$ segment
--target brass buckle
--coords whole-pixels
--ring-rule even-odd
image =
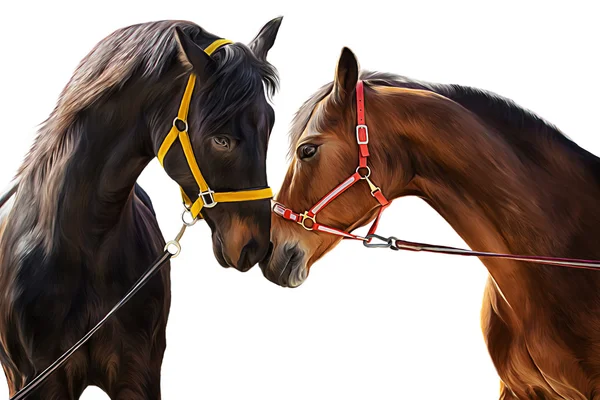
[[[314,226],[316,223],[316,216],[312,216],[312,217],[305,212],[301,214],[298,215],[302,218],[296,223],[300,224],[305,230],[312,231]],[[306,218],[307,219],[311,221],[312,221],[312,225],[308,226],[305,223]]]

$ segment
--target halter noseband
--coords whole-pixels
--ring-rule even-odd
[[[381,215],[384,209],[391,204],[385,197],[379,188],[370,179],[371,171],[367,164],[369,153],[368,145],[369,143],[369,133],[368,128],[365,122],[364,89],[363,81],[359,80],[356,86],[356,100],[357,114],[356,139],[359,149],[359,161],[355,173],[337,186],[319,201],[309,210],[302,213],[297,213],[286,207],[280,203],[274,203],[273,212],[287,220],[296,222],[309,231],[318,231],[336,235],[344,238],[360,240],[368,242],[372,239],[356,235],[342,230],[318,223],[316,220],[317,214],[330,203],[360,180],[365,180],[369,186],[372,195],[379,203],[381,207],[368,233],[369,236],[376,231]]]
[[[209,187],[200,170],[194,154],[188,132],[188,124],[187,120],[189,108],[196,80],[196,75],[192,73],[189,77],[177,116],[173,121],[172,128],[160,146],[157,157],[162,167],[166,155],[176,140],[179,139],[187,162],[191,172],[200,190],[198,197],[193,203],[181,187],[180,189],[186,211],[183,213],[190,213],[193,225],[197,218],[202,218],[201,212],[202,208],[211,208],[222,202],[240,202],[273,198],[271,187],[259,189],[250,189],[231,192],[215,192]],[[224,45],[232,43],[232,41],[224,39],[217,39],[204,50],[209,56]]]

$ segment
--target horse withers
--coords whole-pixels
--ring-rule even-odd
[[[434,208],[474,250],[504,253],[592,259],[600,259],[600,215],[597,204],[600,193],[600,159],[575,144],[549,123],[500,96],[468,87],[425,83],[390,74],[360,71],[355,55],[346,47],[341,54],[333,82],[321,88],[299,111],[291,127],[292,162],[276,200],[281,203],[272,222],[272,255],[260,264],[266,278],[282,286],[295,287],[303,283],[315,262],[337,245],[344,235],[374,219],[386,201],[409,195],[419,196]],[[600,333],[600,273],[501,259],[483,258],[490,275],[483,300],[482,327],[489,353],[501,379],[501,399],[595,399],[600,394]],[[356,167],[364,158],[368,160],[368,169]],[[357,87],[365,94],[363,103],[357,97]],[[366,128],[359,122],[362,112]]]
[[[277,74],[265,58],[275,40],[281,22],[281,18],[270,21],[249,44],[230,43],[192,23],[184,21],[159,21],[122,28],[102,40],[82,61],[63,91],[55,109],[41,129],[0,209],[0,357],[12,396],[71,346],[112,308],[163,250],[165,244],[150,199],[135,180],[156,155],[177,122],[186,122],[178,127],[188,138],[189,149],[182,148],[184,141],[174,141],[160,160],[169,176],[181,186],[184,197],[195,203],[199,196],[197,171],[190,170],[190,153],[213,192],[237,192],[267,187],[266,154],[269,136],[274,122],[274,112],[267,99],[276,90]],[[34,399],[77,399],[89,384],[100,386],[112,399],[160,399],[160,371],[166,344],[165,332],[170,306],[170,271],[167,265],[58,372],[27,398]],[[221,203],[200,212],[211,228],[215,254],[221,265],[245,271],[267,254],[269,247],[270,199]],[[189,117],[186,121],[175,121],[184,104]]]

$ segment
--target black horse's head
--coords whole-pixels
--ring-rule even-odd
[[[266,156],[269,137],[274,123],[274,112],[267,100],[276,89],[278,79],[275,70],[265,59],[274,42],[281,22],[281,17],[268,22],[250,44],[234,43],[223,46],[209,56],[203,49],[218,37],[189,25],[180,26],[175,29],[175,37],[178,44],[180,61],[197,77],[188,115],[188,131],[194,154],[203,175],[211,189],[216,192],[233,192],[267,187]],[[216,257],[222,266],[246,271],[266,256],[270,242],[270,199],[219,203],[211,208],[204,208],[200,211],[212,230],[213,246]],[[178,182],[192,202],[199,197],[199,188],[191,173],[179,142],[175,144],[164,160],[164,166],[170,176]]]

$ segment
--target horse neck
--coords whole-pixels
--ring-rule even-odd
[[[183,85],[183,79],[181,84],[165,86],[161,90],[145,87],[144,82],[135,83],[113,94],[109,98],[81,113],[66,126],[61,126],[61,115],[53,115],[44,126],[24,164],[19,179],[19,191],[16,206],[24,208],[21,212],[36,215],[32,220],[44,233],[46,247],[56,247],[65,242],[82,250],[90,250],[102,243],[105,237],[119,226],[130,224],[135,215],[133,204],[133,189],[138,176],[154,156],[151,132],[158,128],[148,126],[145,120],[155,120],[164,115],[165,121],[159,120],[156,124],[167,133],[170,124],[167,112],[176,111],[178,105],[176,95]],[[164,101],[155,100],[159,94]]]
[[[600,250],[593,239],[600,233],[600,215],[597,211],[597,199],[600,194],[597,177],[598,159],[564,139],[557,136],[559,132],[539,132],[501,131],[490,126],[467,110],[454,104],[448,104],[448,119],[437,122],[435,127],[423,125],[407,138],[408,129],[401,132],[382,146],[388,159],[398,152],[409,152],[414,166],[414,177],[408,186],[403,183],[394,185],[394,176],[388,177],[392,198],[408,194],[417,194],[427,202],[447,221],[472,249],[495,252],[600,259]],[[547,290],[564,278],[565,269],[527,264],[504,260],[482,259],[501,292],[513,308],[526,307],[532,291]]]

